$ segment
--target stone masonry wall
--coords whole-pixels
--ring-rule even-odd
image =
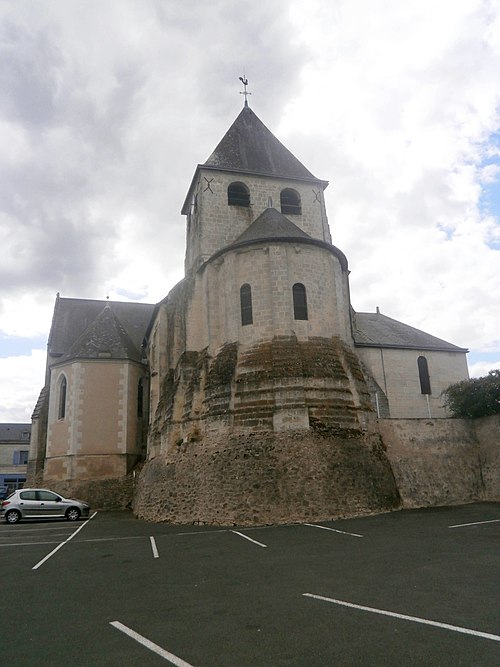
[[[94,480],[75,480],[53,481],[48,485],[43,476],[43,472],[38,472],[30,481],[30,486],[37,488],[47,488],[65,497],[82,500],[88,502],[93,510],[119,510],[130,509],[134,491],[134,481],[137,477],[133,472],[123,477]]]
[[[263,243],[247,248],[229,252],[206,267],[197,290],[207,295],[204,317],[200,318],[202,310],[196,302],[189,306],[190,325],[186,349],[193,350],[209,346],[211,352],[228,341],[237,340],[245,346],[261,340],[270,340],[274,336],[296,335],[299,339],[314,336],[339,336],[347,342],[351,341],[347,276],[338,259],[325,249],[297,243]],[[295,320],[293,304],[293,286],[297,282],[306,287],[308,316],[306,320]],[[251,326],[241,325],[240,287],[244,284],[250,284],[253,320]],[[200,329],[207,331],[204,341],[199,341]]]
[[[397,485],[404,507],[414,507],[444,505],[482,500],[500,500],[500,416],[475,420],[449,419],[439,420],[414,419],[380,420],[379,427],[396,480]]]
[[[455,504],[481,500],[500,501],[500,415],[478,420],[379,420],[380,433],[346,429],[318,428],[314,425],[310,430],[281,433],[264,432],[233,435],[223,440],[216,439],[181,443],[165,456],[157,457],[146,463],[137,481],[133,508],[137,515],[148,520],[182,523],[232,524],[243,525],[324,520],[355,515],[386,512],[394,509]]]
[[[432,419],[447,417],[441,394],[450,384],[466,379],[468,375],[466,356],[464,352],[452,352],[425,350],[386,349],[357,347],[356,351],[370,370],[373,376],[385,393],[389,403],[390,415],[393,419],[402,417],[421,418],[428,417],[430,408]],[[427,404],[427,395],[422,396],[417,363],[418,356],[423,356],[427,359],[432,393]]]
[[[198,263],[200,257],[206,259],[219,249],[230,244],[268,207],[270,198],[275,209],[280,210],[280,192],[286,188],[291,188],[299,192],[303,212],[299,215],[286,215],[289,219],[311,236],[331,243],[321,185],[252,175],[200,170],[196,193],[197,208],[189,218],[186,270]],[[250,207],[228,206],[227,187],[234,181],[243,182],[250,190]]]
[[[322,433],[311,431],[280,434],[265,432],[257,434],[236,434],[223,441],[193,442],[180,445],[166,457],[158,457],[146,463],[139,478],[133,508],[139,518],[177,523],[201,523],[225,525],[245,525],[322,520],[392,510],[400,505],[393,475],[378,436],[345,431],[342,435],[326,431]]]
[[[63,495],[89,501],[93,509],[125,509],[132,506],[137,515],[148,520],[181,523],[236,524],[241,525],[324,520],[342,517],[390,511],[395,509],[453,504],[482,500],[500,502],[500,415],[476,420],[379,420],[380,435],[353,430],[317,429],[276,434],[268,432],[235,435],[223,441],[192,442],[180,444],[166,457],[157,457],[146,463],[142,471],[115,479],[51,482],[50,488]],[[43,474],[39,473],[29,483],[44,488]]]

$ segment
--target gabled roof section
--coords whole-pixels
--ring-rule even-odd
[[[122,359],[141,361],[141,356],[140,352],[126,332],[120,321],[107,304],[101,311],[94,320],[73,344],[66,354],[62,357],[61,361],[67,361],[71,359],[94,359],[103,358]]]
[[[356,345],[362,347],[376,347],[457,352],[467,352],[467,348],[461,348],[427,333],[386,316],[380,313],[355,313],[353,317],[353,336]]]
[[[57,297],[48,345],[49,358],[61,357],[67,353],[78,339],[94,321],[107,305],[117,317],[121,325],[137,350],[140,350],[145,334],[155,306],[151,304],[70,298]]]
[[[311,180],[317,180],[315,176],[277,139],[250,108],[245,106],[214,151],[203,166],[234,171],[249,172],[278,177]]]
[[[234,241],[234,245],[243,242],[264,239],[285,237],[283,238],[306,238],[311,239],[312,237],[302,230],[285,216],[274,208],[268,208]]]
[[[182,209],[182,214],[187,214],[190,203],[190,197],[197,174],[201,168],[219,170],[293,180],[313,182],[326,189],[328,182],[317,178],[280,142],[249,107],[245,106],[210,156],[204,164],[198,165]]]

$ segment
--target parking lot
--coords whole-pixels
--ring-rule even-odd
[[[0,663],[11,667],[83,665],[171,665],[200,667],[392,665],[491,666],[500,665],[499,580],[500,503],[480,503],[464,506],[396,512],[384,515],[311,524],[248,528],[164,525],[139,521],[128,512],[97,512],[88,522],[24,522],[11,526],[0,523],[0,547],[2,616]]]

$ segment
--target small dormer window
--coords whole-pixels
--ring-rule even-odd
[[[287,188],[281,191],[280,195],[281,213],[286,214],[301,215],[301,202],[299,193],[297,191],[290,188]]]
[[[250,195],[249,190],[245,184],[240,182],[234,182],[229,185],[228,190],[228,205],[246,207],[250,207]]]

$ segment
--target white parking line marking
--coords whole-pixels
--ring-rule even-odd
[[[470,526],[484,524],[496,522],[500,522],[500,519],[497,519],[493,520],[481,521],[469,523],[459,524],[448,526],[449,528],[453,528]]]
[[[304,596],[355,609],[405,620],[441,628],[464,634],[471,635],[500,642],[500,636],[471,629],[430,620],[389,611],[359,605],[335,599],[303,592]]]
[[[94,512],[90,518],[86,521],[74,532],[63,542],[61,543],[31,569],[36,570],[53,555],[68,542],[80,532],[89,522],[92,519],[96,516],[97,512]]]
[[[203,535],[215,533],[229,532],[228,529],[218,529],[214,530],[204,530],[185,532],[176,533],[176,535],[182,535],[180,536],[191,535]]]
[[[258,541],[257,541],[242,533],[234,530],[229,531],[240,536],[244,538],[253,543],[265,548],[268,546]]]
[[[18,524],[15,526],[15,530],[20,533],[28,533],[33,532],[61,530],[65,532],[68,527],[67,524],[62,522],[54,521],[51,525],[47,525],[44,527],[28,528],[26,524]],[[0,533],[12,534],[12,530],[13,526],[5,526],[0,528]]]
[[[364,537],[363,535],[352,533],[331,528],[316,524],[305,523],[304,525],[312,527],[314,527],[339,533],[360,538]]]
[[[137,633],[118,621],[112,621],[110,624],[133,639],[158,655],[167,660],[177,667],[193,667],[193,666],[169,652]]]
[[[154,558],[159,558],[159,554],[156,543],[155,538],[152,536],[150,536],[150,540]]]
[[[57,544],[58,542],[54,540],[50,541],[36,542],[20,542],[14,543],[0,544],[0,548],[6,547],[21,546],[36,546],[40,545]]]

